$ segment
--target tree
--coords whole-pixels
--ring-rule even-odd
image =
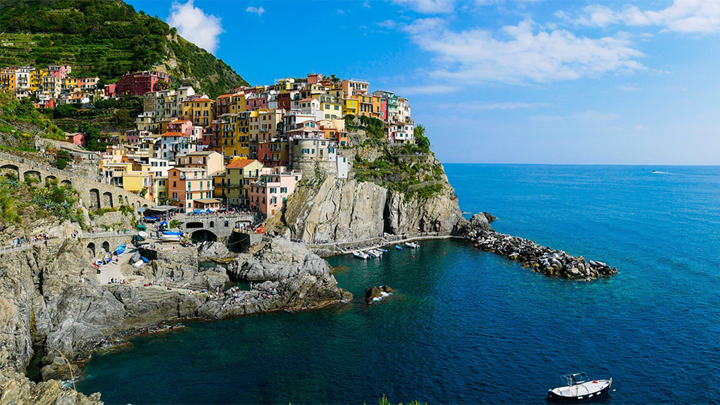
[[[423,125],[419,125],[414,128],[414,134],[415,142],[420,149],[425,153],[429,153],[431,144],[429,139],[425,135],[425,128]]]

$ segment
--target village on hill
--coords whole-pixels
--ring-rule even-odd
[[[189,86],[180,86],[166,73],[151,71],[128,73],[112,84],[103,84],[98,77],[72,77],[72,66],[57,65],[45,68],[25,67],[2,68],[0,87],[20,98],[31,98],[38,109],[52,109],[64,104],[86,105],[105,100],[126,96],[142,96],[143,112],[136,117],[133,129],[103,136],[107,150],[99,152],[85,150],[87,139],[84,133],[66,133],[67,149],[76,159],[98,161],[102,181],[134,193],[161,205],[171,205],[184,212],[232,207],[257,212],[266,217],[276,215],[303,176],[317,167],[339,178],[347,178],[349,163],[342,149],[350,147],[348,130],[354,118],[381,120],[387,143],[398,145],[415,143],[414,125],[408,100],[387,91],[371,91],[366,81],[311,74],[304,78],[277,79],[273,85],[240,87],[213,99]]]

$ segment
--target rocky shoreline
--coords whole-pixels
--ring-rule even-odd
[[[485,213],[474,215],[470,222],[471,230],[466,236],[473,246],[482,250],[495,253],[519,262],[535,271],[551,277],[579,280],[589,280],[612,276],[618,273],[617,269],[599,261],[587,260],[583,256],[578,257],[572,256],[563,251],[540,245],[530,240],[515,236],[499,233],[490,228],[488,218],[494,218]]]
[[[59,380],[70,380],[70,370],[63,356],[73,362],[72,375],[81,374],[80,365],[93,351],[110,349],[122,344],[125,338],[139,334],[156,333],[175,328],[178,321],[190,319],[214,320],[251,314],[285,310],[308,310],[351,300],[353,295],[339,288],[328,264],[301,244],[279,239],[267,239],[252,247],[250,253],[238,255],[226,267],[200,268],[197,249],[188,248],[156,252],[152,265],[133,270],[131,284],[100,284],[81,240],[68,240],[57,246],[37,246],[30,250],[4,255],[0,265],[0,403],[55,403],[60,400],[70,403],[99,403],[99,395],[85,396],[61,385]],[[43,353],[41,375],[46,382],[35,383],[25,378],[25,370],[38,349]],[[225,284],[231,279],[237,281],[252,281],[253,288],[245,291]],[[222,258],[227,259],[221,246],[216,248]]]

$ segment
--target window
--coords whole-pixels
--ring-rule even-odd
[[[177,187],[176,181],[173,181],[173,187]]]
[[[280,189],[280,193],[287,193],[287,187],[281,187]]]

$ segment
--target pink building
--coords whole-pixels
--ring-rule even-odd
[[[307,77],[307,82],[309,85],[314,84],[318,84],[323,78],[322,74],[308,74]]]
[[[109,85],[105,85],[104,90],[105,96],[108,97],[114,97],[116,93],[116,84],[107,84]]]
[[[260,95],[254,94],[250,94],[246,96],[246,111],[255,111],[255,110],[268,108],[268,100],[267,96]]]
[[[156,72],[145,71],[124,75],[116,84],[116,94],[125,94],[141,96],[148,92],[160,90],[156,86],[159,81],[163,81],[170,85],[170,79],[168,75],[164,73]]]
[[[176,120],[169,123],[167,130],[169,132],[178,132],[188,136],[193,136],[193,122],[184,118],[180,118]]]
[[[56,77],[60,79],[64,79],[68,77],[66,76],[71,72],[71,68],[68,66],[62,65],[59,65],[55,66],[49,66],[48,69],[48,74],[52,76]]]
[[[77,145],[85,147],[86,145],[84,134],[80,133],[73,133],[69,134],[66,134],[66,140],[71,143],[75,145]]]
[[[268,217],[273,216],[280,212],[288,196],[294,192],[297,183],[302,177],[301,172],[286,172],[284,167],[277,167],[269,170],[264,169],[265,173],[261,173],[257,181],[250,184],[250,207],[262,213]]]

